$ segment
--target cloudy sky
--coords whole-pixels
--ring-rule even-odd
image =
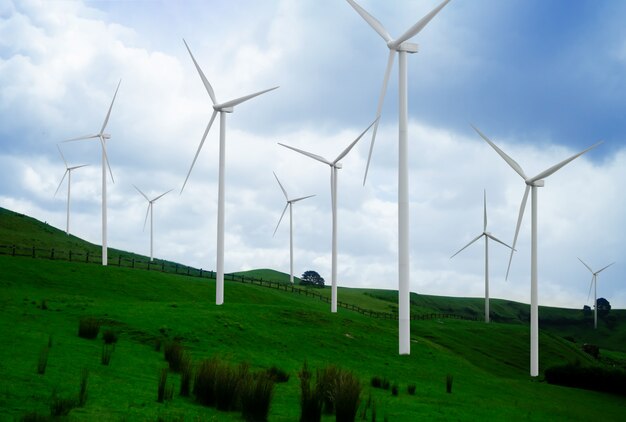
[[[56,148],[58,141],[99,131],[118,82],[122,81],[109,124],[108,153],[116,184],[109,183],[109,246],[149,254],[149,232],[142,231],[147,202],[132,188],[134,183],[151,197],[175,189],[155,204],[155,256],[209,269],[215,268],[218,146],[219,124],[213,126],[183,194],[178,194],[211,114],[211,103],[181,39],[185,37],[221,102],[280,84],[280,88],[241,105],[227,118],[225,271],[270,268],[289,272],[288,219],[272,237],[285,200],[272,174],[274,170],[291,196],[317,195],[294,205],[295,273],[314,269],[330,280],[330,200],[328,167],[276,144],[285,143],[333,159],[374,119],[388,51],[383,41],[344,0],[186,0],[71,1],[0,0],[0,205],[64,228],[66,186],[53,196],[65,168]],[[484,290],[484,244],[479,242],[451,260],[450,256],[482,231],[482,194],[486,188],[490,232],[511,244],[524,187],[523,181],[469,126],[475,124],[532,175],[603,139],[604,144],[555,173],[539,191],[539,304],[579,308],[586,304],[591,276],[576,257],[596,268],[618,262],[601,275],[597,291],[615,307],[626,308],[626,240],[626,48],[626,2],[585,0],[453,0],[413,41],[419,43],[419,53],[408,57],[409,105],[411,291],[428,294],[481,297]],[[397,289],[397,62],[392,73],[368,181],[361,185],[371,136],[367,135],[344,160],[339,175],[339,285]],[[72,233],[95,243],[100,243],[101,157],[97,142],[61,144],[70,165],[90,164],[72,174]],[[509,253],[501,246],[490,244],[491,296],[529,302],[530,246],[530,213],[527,209],[508,282],[504,278]],[[398,36],[438,4],[437,0],[361,0],[360,4],[379,19],[393,37]]]

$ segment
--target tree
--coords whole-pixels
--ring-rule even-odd
[[[604,316],[608,315],[609,311],[611,310],[611,306],[608,300],[604,298],[598,298],[596,304],[598,312],[599,315]]]
[[[592,315],[592,311],[590,306],[586,305],[584,305],[583,310],[583,312],[585,316],[589,316]]]
[[[300,284],[306,286],[320,287],[324,287],[325,280],[317,272],[312,270],[308,270],[302,274]]]

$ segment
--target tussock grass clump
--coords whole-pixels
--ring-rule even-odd
[[[316,388],[311,388],[312,380],[312,373],[305,360],[302,369],[297,373],[300,380],[300,402],[301,412],[299,422],[320,422],[321,420],[323,402],[321,392]]]
[[[114,345],[109,344],[105,343],[102,348],[101,359],[101,364],[107,366],[109,365],[114,348]]]
[[[48,340],[48,348],[52,348],[53,342],[52,335],[49,335]]]
[[[88,379],[89,373],[87,369],[83,369],[81,376],[79,392],[78,399],[78,407],[82,407],[86,404],[87,398],[87,389]]]
[[[452,393],[453,379],[453,375],[449,374],[447,374],[446,377],[446,391],[449,395],[450,394]]]
[[[334,392],[339,375],[340,376],[341,372],[339,368],[333,365],[329,365],[321,370],[317,370],[317,377],[316,381],[317,385],[317,389],[321,392],[323,401],[323,410],[325,414],[334,414]]]
[[[37,368],[37,373],[42,375],[45,374],[45,373],[47,366],[49,351],[49,346],[48,348],[47,346],[42,348],[39,354]]]
[[[190,357],[186,352],[182,358],[180,371],[181,375],[180,391],[180,395],[186,397],[190,396],[191,388],[191,382],[193,375],[193,365]]]
[[[409,395],[415,395],[416,389],[416,384],[412,383],[407,386],[407,391]]]
[[[275,366],[271,367],[265,371],[265,374],[275,383],[284,383],[289,381],[290,375],[284,370]]]
[[[20,422],[46,422],[50,420],[49,416],[38,414],[40,413],[34,412],[30,412],[26,414],[25,414],[20,418]]]
[[[399,387],[397,383],[394,383],[391,388],[391,392],[393,396],[398,396],[399,392]]]
[[[42,310],[48,310],[47,301],[46,299],[42,299],[40,304],[39,307]]]
[[[100,322],[96,318],[90,317],[84,317],[80,319],[79,324],[78,336],[82,338],[89,339],[94,339],[98,336],[100,328]]]
[[[344,370],[340,370],[337,375],[334,387],[334,402],[336,418],[336,422],[354,422],[356,417],[360,402],[361,384],[359,380],[352,372]]]
[[[105,344],[113,344],[117,343],[118,339],[118,336],[116,332],[111,329],[108,329],[103,332],[102,337],[103,340]]]
[[[378,376],[375,376],[371,378],[371,386],[374,388],[389,390],[390,386],[390,381],[386,378]]]
[[[160,372],[158,384],[157,397],[157,402],[162,403],[167,400],[171,400],[173,397],[173,387],[168,385],[167,381],[168,373],[168,368],[162,368]]]
[[[197,402],[206,406],[214,406],[216,401],[215,394],[216,375],[219,367],[220,367],[220,362],[216,357],[204,360],[198,365],[194,379],[193,393]]]
[[[239,394],[241,381],[246,379],[249,375],[249,366],[244,363],[235,368],[227,363],[223,362],[218,368],[216,372],[215,385],[215,401],[217,410],[225,411],[236,410],[239,400]]]
[[[244,420],[252,422],[263,422],[267,421],[272,398],[273,397],[274,381],[265,373],[258,374],[254,377],[248,376],[240,380],[241,384],[240,391],[242,414]]]
[[[77,407],[78,403],[76,399],[71,397],[59,397],[55,391],[53,391],[50,407],[50,412],[52,417],[64,416],[68,415],[71,410]]]
[[[182,363],[185,353],[183,346],[177,341],[165,343],[164,350],[164,357],[169,365],[169,369],[177,373],[181,371]]]

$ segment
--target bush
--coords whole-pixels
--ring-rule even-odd
[[[312,373],[309,369],[305,360],[302,369],[297,373],[300,380],[300,400],[301,412],[299,422],[320,422],[321,418],[323,401],[320,392],[317,388],[311,390]]]
[[[579,364],[569,364],[567,365],[557,366],[551,367],[545,370],[545,378],[548,383],[597,391],[623,395],[626,395],[626,373],[620,370],[594,366],[588,367],[584,367]]]
[[[283,383],[288,382],[290,376],[287,372],[282,369],[275,366],[271,367],[265,371],[266,376],[270,378],[274,383]]]
[[[596,359],[598,359],[600,354],[600,351],[599,346],[593,344],[589,344],[585,343],[582,347],[583,352],[584,352],[592,356]]]
[[[391,392],[393,396],[398,396],[399,392],[399,387],[397,383],[394,383],[392,387],[391,388]]]
[[[167,385],[168,369],[166,368],[162,368],[160,374],[158,384],[157,398],[157,402],[162,403],[167,400],[171,400],[173,396],[173,387]]]
[[[414,384],[409,384],[407,387],[407,391],[409,395],[415,395],[416,389],[416,385]]]
[[[451,374],[447,374],[446,377],[446,392],[450,394],[452,393],[453,377]]]
[[[105,344],[112,344],[117,343],[118,339],[117,333],[110,329],[108,329],[103,332],[102,338]]]
[[[87,388],[88,376],[89,374],[87,369],[83,369],[81,376],[79,392],[78,399],[78,407],[83,407],[85,404],[87,400]]]
[[[273,393],[274,384],[273,380],[264,373],[254,377],[247,376],[245,379],[239,380],[242,384],[241,389],[241,396],[242,416],[246,421],[263,422],[267,421],[268,416]]]
[[[40,374],[45,374],[48,359],[49,349],[48,347],[44,347],[40,352],[38,360],[37,369],[37,373]]]
[[[194,381],[193,391],[196,401],[205,406],[211,406],[215,405],[215,388],[216,376],[220,363],[216,357],[211,359],[203,360],[197,368]]]
[[[181,365],[181,374],[180,395],[187,397],[190,395],[190,391],[191,381],[193,374],[193,366],[189,354],[185,353],[182,360]]]
[[[323,402],[323,409],[325,414],[334,414],[334,392],[338,378],[341,372],[338,367],[331,365],[317,371],[317,390],[321,393]]]
[[[108,344],[104,343],[106,344],[103,344],[101,356],[101,361],[102,365],[108,366],[110,362],[111,358],[114,348],[112,345]]]
[[[97,338],[99,331],[100,327],[100,323],[97,319],[90,317],[84,317],[80,319],[79,324],[78,336],[82,338],[89,339],[93,339]]]
[[[338,371],[334,390],[334,400],[336,419],[337,422],[354,422],[360,402],[361,386],[359,379],[351,372],[343,370],[345,371]]]
[[[183,346],[179,342],[175,341],[166,343],[164,349],[164,357],[169,365],[169,369],[175,372],[180,372],[185,353]]]

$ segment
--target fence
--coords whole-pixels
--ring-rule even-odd
[[[148,261],[122,255],[114,252],[109,255],[107,265],[127,268],[148,270],[193,277],[216,279],[215,271],[205,270],[161,260]],[[64,251],[31,247],[26,247],[14,245],[0,245],[0,255],[16,256],[97,264],[102,264],[102,256],[85,250],[78,252],[70,250]],[[330,298],[308,288],[303,288],[287,283],[235,274],[228,273],[223,275],[225,280],[256,285],[275,289],[315,298],[330,304]],[[353,311],[374,318],[394,320],[398,320],[397,313],[374,311],[365,309],[355,305],[337,301],[337,307]],[[429,314],[411,315],[410,320],[452,319],[473,320],[477,319],[453,314],[442,314],[433,313]]]

